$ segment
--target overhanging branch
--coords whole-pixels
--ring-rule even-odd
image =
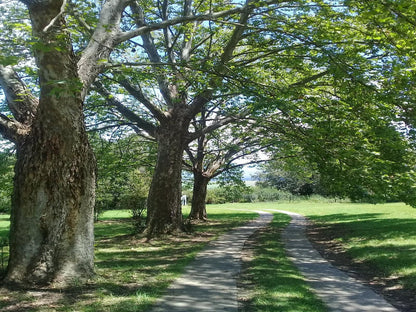
[[[168,20],[165,20],[161,22],[143,26],[131,31],[126,32],[122,33],[117,37],[116,42],[121,43],[132,38],[148,33],[155,30],[160,30],[170,26],[192,22],[205,21],[212,21],[235,14],[242,13],[260,6],[266,6],[279,3],[281,0],[268,0],[264,1],[249,1],[246,5],[218,12],[212,12],[205,14],[186,16],[184,16]]]
[[[145,120],[144,120],[131,110],[125,106],[119,101],[112,96],[104,87],[100,82],[96,81],[94,84],[97,90],[106,100],[109,104],[114,107],[127,119],[135,124],[136,126],[145,131],[151,136],[154,137],[156,133],[156,126]]]

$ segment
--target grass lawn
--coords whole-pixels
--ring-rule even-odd
[[[238,212],[221,207],[221,209],[210,209],[210,222],[194,225],[195,234],[191,235],[184,234],[179,237],[167,237],[146,242],[143,237],[131,235],[132,229],[129,211],[106,211],[95,225],[96,244],[95,253],[96,277],[85,285],[81,285],[75,281],[73,285],[67,289],[42,289],[22,291],[11,291],[4,289],[0,289],[0,310],[7,309],[14,311],[40,311],[44,312],[61,311],[112,311],[116,312],[131,311],[148,311],[149,307],[171,282],[180,275],[186,265],[206,243],[219,235],[256,217],[256,213],[249,211],[242,211]],[[7,215],[0,217],[0,235],[7,235],[8,229]]]
[[[320,231],[328,232],[326,236],[331,238],[342,245],[347,255],[352,258],[354,262],[373,272],[377,276],[394,282],[397,287],[410,290],[416,294],[416,209],[399,203],[378,205],[352,204],[307,204],[282,207],[278,208],[286,209],[303,214],[315,222]]]
[[[315,205],[307,206],[300,206],[292,209],[304,214],[314,221],[316,225],[313,229],[319,233],[318,239],[332,242],[333,246],[324,243],[325,248],[330,249],[330,255],[336,263],[343,265],[350,262],[350,268],[366,280],[385,296],[389,300],[404,311],[416,311],[416,209],[410,207],[403,204],[393,203],[394,204],[372,205],[355,204],[323,205],[319,207]],[[341,259],[339,255],[345,255],[345,259]]]
[[[144,238],[131,235],[132,227],[129,219],[130,215],[127,211],[110,211],[103,214],[95,227],[96,241],[95,251],[97,276],[84,286],[74,283],[73,287],[63,290],[36,290],[12,292],[0,289],[0,309],[5,308],[15,311],[21,310],[30,311],[147,311],[156,298],[160,296],[171,281],[181,274],[184,267],[205,244],[222,233],[255,217],[253,210],[281,209],[301,213],[314,221],[321,232],[342,248],[346,255],[359,265],[371,268],[373,275],[394,290],[405,290],[416,296],[416,210],[402,204],[368,205],[362,204],[304,202],[280,203],[269,203],[209,205],[208,210],[210,222],[194,225],[195,234],[156,240],[147,243]],[[245,294],[246,305],[243,311],[326,311],[322,303],[312,295],[303,279],[287,259],[279,239],[281,229],[290,221],[286,215],[275,213],[275,217],[271,226],[255,235],[248,243],[246,252],[250,253],[252,257],[244,262],[244,269],[241,278],[249,290]],[[8,225],[7,216],[0,216],[0,239],[8,234]]]
[[[314,222],[314,229],[318,230],[320,239],[324,239],[331,242],[329,249],[333,249],[332,254],[334,260],[342,260],[342,265],[346,264],[380,291],[395,304],[402,307],[404,311],[416,311],[416,209],[400,203],[382,204],[375,205],[369,204],[333,203],[304,201],[300,202],[245,204],[236,204],[228,207],[240,208],[270,210],[274,209],[291,211],[305,215]],[[328,248],[328,244],[324,244],[324,248]],[[338,259],[334,253],[338,253]],[[330,255],[331,250],[327,250]]]

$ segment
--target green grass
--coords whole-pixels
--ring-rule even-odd
[[[5,214],[0,214],[0,241],[3,239],[7,239],[8,237],[10,220],[10,216]]]
[[[348,256],[352,258],[354,262],[367,269],[372,271],[371,274],[392,281],[404,289],[416,292],[416,209],[399,203],[378,205],[360,204],[333,204],[309,205],[305,204],[286,208],[292,211],[301,213],[307,216],[343,246]]]
[[[96,238],[95,253],[96,277],[83,286],[75,281],[72,287],[54,292],[45,292],[45,297],[50,298],[48,304],[37,305],[38,300],[29,293],[11,292],[4,289],[0,291],[0,310],[16,304],[29,305],[33,308],[29,311],[51,312],[56,311],[109,311],[147,311],[157,298],[161,296],[168,285],[183,272],[184,268],[204,246],[209,241],[221,234],[256,217],[256,213],[248,211],[238,213],[222,208],[220,209],[210,209],[209,222],[194,225],[195,234],[191,235],[184,234],[179,237],[165,237],[147,242],[143,237],[131,235],[132,229],[129,211],[108,211],[100,216],[100,220],[95,226],[95,234]]]
[[[354,263],[376,279],[384,280],[389,286],[410,291],[416,294],[416,209],[401,203],[374,204],[366,204],[302,201],[295,202],[283,202],[248,204],[233,204],[227,206],[236,209],[285,210],[300,213],[311,219],[321,230],[326,232],[327,236],[341,244],[347,255]]]
[[[210,222],[194,225],[195,235],[161,239],[146,243],[144,238],[131,235],[133,229],[129,221],[130,213],[126,211],[108,211],[101,215],[95,229],[96,241],[95,251],[97,276],[86,285],[81,286],[74,283],[74,287],[55,294],[55,300],[49,305],[36,306],[37,299],[32,295],[20,292],[12,293],[0,293],[0,308],[8,307],[15,302],[33,302],[33,311],[147,311],[156,298],[160,296],[171,281],[181,274],[184,267],[207,242],[233,227],[245,222],[255,216],[252,210],[287,210],[300,213],[308,217],[341,244],[348,254],[356,263],[369,267],[381,278],[393,280],[402,288],[416,292],[416,210],[402,204],[390,204],[376,205],[341,203],[296,201],[292,202],[211,205],[207,206]],[[312,295],[303,279],[287,259],[279,239],[281,229],[290,221],[286,215],[276,213],[272,226],[257,236],[253,259],[248,267],[245,276],[254,284],[250,287],[251,311],[325,311],[325,307]],[[0,238],[8,235],[8,216],[0,216]]]
[[[280,232],[289,222],[291,218],[286,215],[276,214],[270,226],[265,230],[260,232],[255,241],[255,245],[253,249],[254,255],[254,259],[250,261],[246,270],[243,276],[248,279],[252,285],[249,297],[245,299],[251,302],[244,311],[274,311],[297,312],[301,311],[316,312],[322,312],[327,310],[324,304],[313,294],[303,278],[295,267],[287,257],[280,239]]]

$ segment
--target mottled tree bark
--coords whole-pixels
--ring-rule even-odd
[[[6,282],[21,284],[48,284],[54,282],[67,282],[73,278],[87,278],[93,274],[93,212],[95,192],[95,160],[87,139],[82,109],[83,99],[82,95],[83,87],[78,75],[77,61],[72,49],[68,34],[65,29],[65,20],[61,17],[63,1],[25,1],[28,5],[31,17],[34,36],[39,41],[34,51],[39,70],[40,98],[32,123],[25,125],[31,129],[16,140],[17,158],[12,206],[10,236],[10,256]]]
[[[52,130],[37,119],[31,133],[17,149],[17,161],[15,169],[15,181],[12,206],[10,237],[10,257],[6,281],[16,283],[26,283],[47,284],[51,282],[65,282],[73,278],[87,278],[93,274],[93,217],[95,178],[95,162],[84,131],[81,118],[66,120],[60,113],[53,116],[56,129]],[[58,130],[62,127],[66,127],[66,133]],[[49,101],[47,105],[55,105]]]

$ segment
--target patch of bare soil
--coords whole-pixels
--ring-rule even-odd
[[[314,248],[318,250],[323,257],[336,267],[356,279],[365,284],[381,295],[394,306],[401,311],[406,312],[416,312],[416,293],[403,289],[397,280],[386,277],[377,276],[377,272],[367,265],[355,262],[348,256],[343,247],[335,238],[342,236],[343,229],[339,227],[336,228],[328,226],[318,226],[309,221],[307,229],[307,235]]]

